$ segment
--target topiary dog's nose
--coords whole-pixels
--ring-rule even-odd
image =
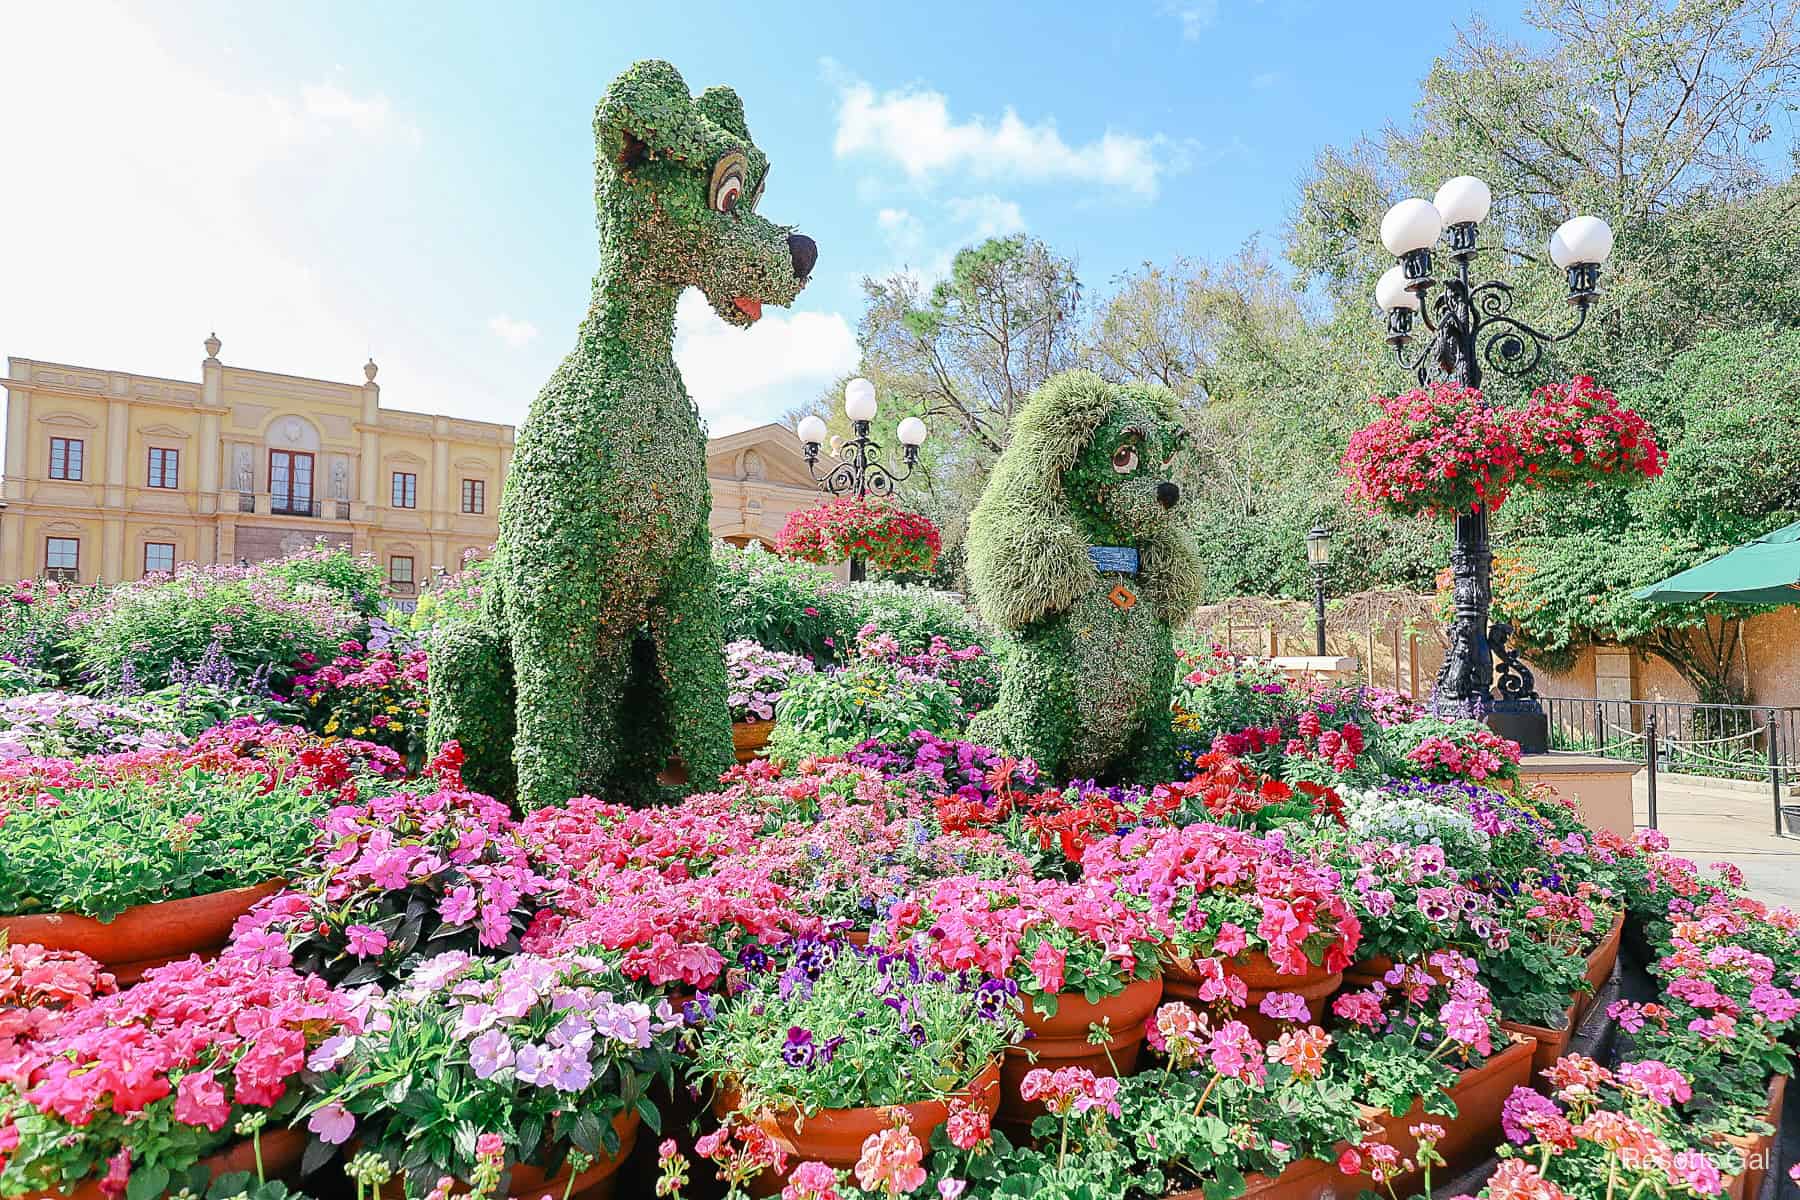
[[[1166,509],[1172,509],[1180,500],[1180,490],[1177,484],[1165,481],[1157,483],[1156,496],[1159,503]]]
[[[787,239],[795,277],[803,281],[809,278],[816,263],[818,255],[818,249],[814,240],[806,235],[798,234],[790,234]]]

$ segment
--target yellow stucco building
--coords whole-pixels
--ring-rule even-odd
[[[4,512],[0,512],[0,581],[46,576],[89,582],[133,580],[182,562],[260,561],[324,540],[377,558],[396,600],[414,596],[441,569],[456,570],[467,555],[484,553],[496,539],[498,501],[514,447],[514,427],[382,407],[375,362],[367,362],[359,385],[226,366],[217,335],[208,337],[198,382],[12,357],[6,375]],[[713,500],[711,531],[731,542],[773,544],[789,512],[822,499],[807,473],[799,441],[790,429],[772,424],[710,440],[707,461]]]
[[[513,427],[382,407],[375,362],[367,362],[359,385],[226,366],[219,358],[220,340],[210,336],[197,382],[18,358],[8,359],[4,494],[6,510],[0,518],[0,578],[51,576],[89,582],[130,580],[184,562],[257,561],[324,541],[376,556],[396,597],[412,595],[440,567],[454,570],[467,552],[482,552],[495,540],[497,503],[515,442]]]

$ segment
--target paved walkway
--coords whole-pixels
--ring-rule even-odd
[[[1695,783],[1690,775],[1678,783],[1664,773],[1658,780],[1658,828],[1670,838],[1673,850],[1705,866],[1720,859],[1732,862],[1743,871],[1748,887],[1762,899],[1800,909],[1800,838],[1784,838],[1773,835],[1772,800],[1766,784],[1754,792],[1708,781]],[[1646,777],[1642,771],[1633,779],[1637,823],[1641,827],[1647,824]]]

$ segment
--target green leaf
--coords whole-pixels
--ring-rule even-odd
[[[170,1180],[170,1174],[167,1168],[160,1164],[155,1163],[138,1167],[132,1171],[126,1189],[126,1200],[156,1200],[167,1191]]]
[[[323,1141],[315,1135],[309,1137],[301,1159],[301,1175],[310,1175],[331,1161],[337,1155],[338,1146]]]
[[[602,1122],[590,1111],[584,1110],[576,1114],[570,1128],[570,1141],[577,1147],[590,1155],[597,1157],[602,1153]]]

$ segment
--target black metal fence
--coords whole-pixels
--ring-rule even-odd
[[[1656,828],[1658,772],[1680,772],[1768,782],[1774,833],[1783,833],[1784,784],[1800,775],[1800,706],[1700,704],[1657,700],[1605,700],[1588,697],[1544,697],[1553,749],[1578,751],[1647,765],[1648,824]],[[1800,813],[1795,813],[1796,832],[1800,832]]]

